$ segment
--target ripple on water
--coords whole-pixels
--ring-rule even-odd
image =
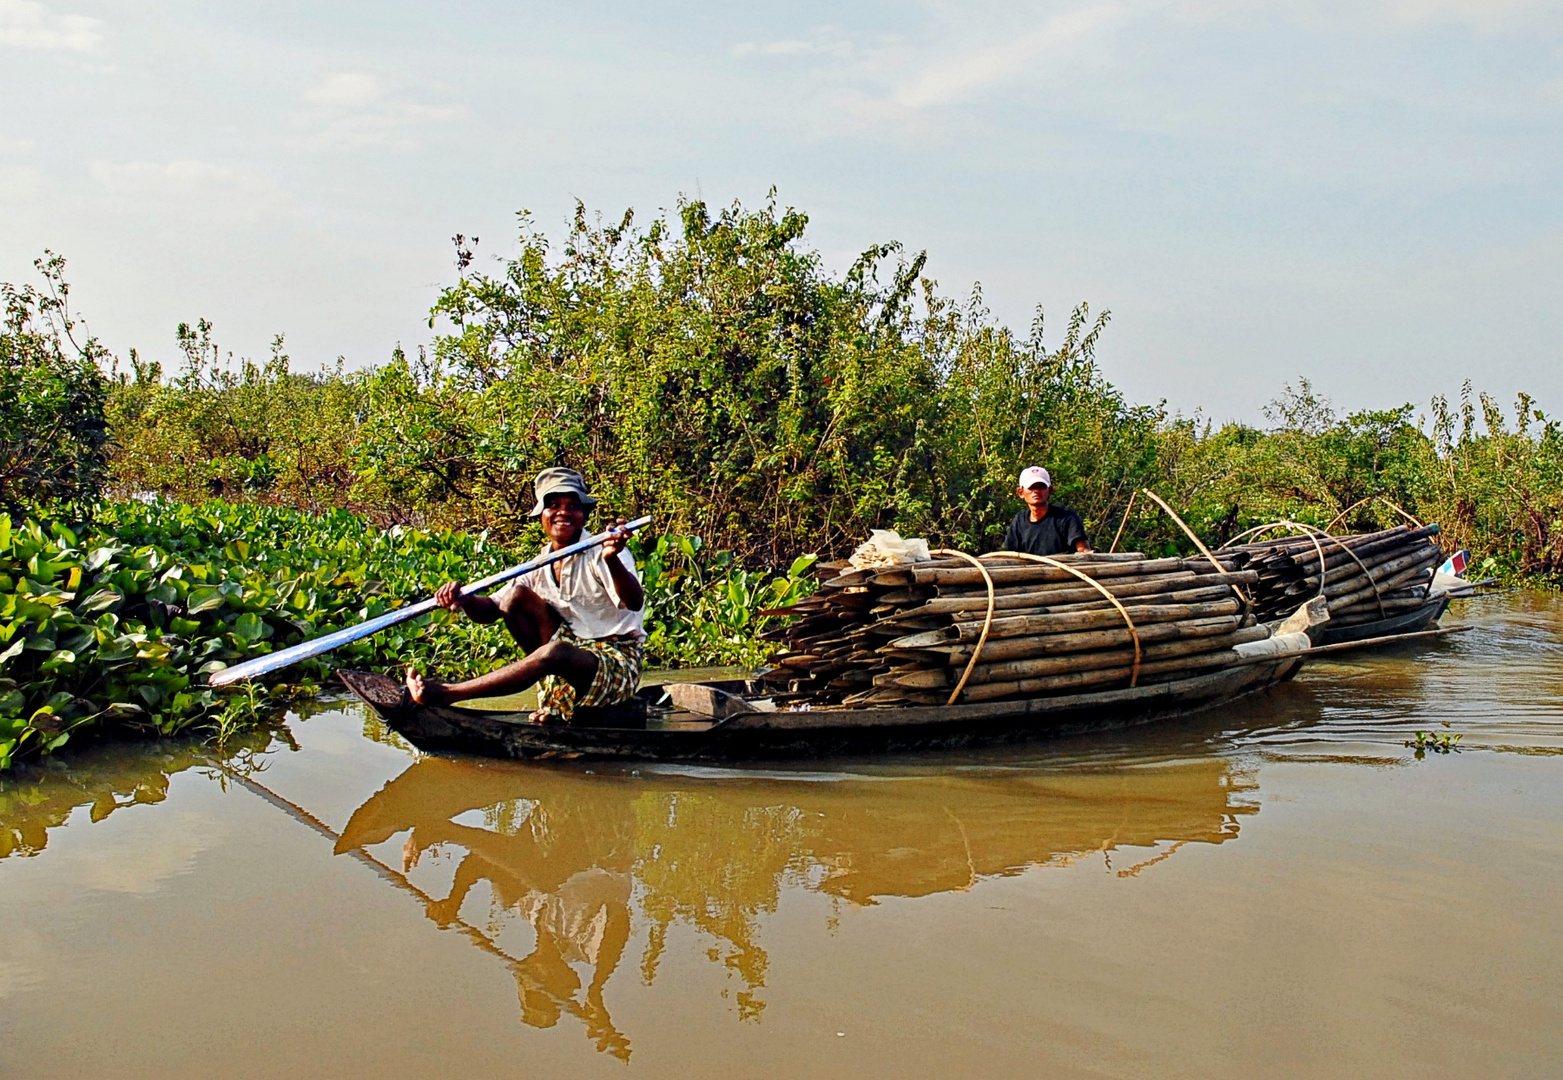
[[[1563,754],[1563,601],[1551,596],[1508,594],[1465,602],[1446,615],[1444,626],[1470,625],[1470,630],[1430,644],[1414,645],[1312,664],[1291,686],[1275,692],[1273,712],[1256,725],[1229,727],[1225,733],[1239,743],[1275,753],[1318,753],[1322,744],[1332,748],[1401,746],[1419,730],[1460,734],[1460,749]]]

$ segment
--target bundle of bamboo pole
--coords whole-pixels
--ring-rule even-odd
[[[778,614],[799,616],[794,624],[765,634],[786,646],[766,678],[786,686],[783,699],[854,705],[972,702],[1164,681],[1231,664],[1234,644],[1266,638],[1268,630],[1256,624],[1247,593],[1260,579],[1242,566],[1248,555],[1152,559],[1129,553],[1058,556],[1051,565],[1002,554],[983,558],[979,567],[968,557],[948,557],[874,570],[857,570],[844,563],[820,564],[823,581],[813,597]]]
[[[1258,575],[1254,591],[1257,614],[1262,621],[1285,616],[1307,599],[1322,593],[1327,599],[1332,624],[1339,626],[1373,621],[1417,608],[1426,602],[1434,568],[1444,560],[1444,553],[1434,539],[1440,531],[1437,524],[1414,529],[1404,525],[1378,532],[1340,536],[1318,534],[1257,542],[1223,549],[1219,555],[1246,557],[1245,567]]]

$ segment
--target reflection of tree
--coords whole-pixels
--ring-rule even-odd
[[[1233,799],[1254,786],[1224,758],[1210,757],[1170,764],[1047,772],[960,773],[823,783],[609,776],[428,757],[417,762],[356,811],[338,845],[339,852],[374,845],[405,831],[404,869],[439,844],[464,849],[448,897],[428,902],[429,916],[444,925],[456,925],[473,886],[487,880],[495,909],[524,918],[535,934],[536,946],[524,960],[510,959],[525,1023],[548,1028],[566,1014],[580,1020],[600,1049],[627,1058],[630,1044],[612,1025],[602,994],[629,941],[633,904],[649,922],[641,969],[645,983],[654,982],[673,927],[681,924],[716,940],[707,955],[743,983],[735,998],[740,1019],[759,1019],[770,957],[759,941],[763,916],[776,912],[783,888],[798,884],[854,904],[873,904],[880,895],[914,897],[969,888],[981,878],[1013,875],[1038,865],[1067,865],[1086,855],[1172,843],[1173,847],[1119,874],[1139,874],[1189,842],[1220,843],[1237,836],[1239,817],[1256,809]],[[482,828],[454,820],[481,810]],[[585,985],[573,964],[590,969]]]
[[[1169,840],[1219,843],[1238,835],[1237,816],[1256,812],[1256,807],[1230,801],[1231,796],[1255,787],[1221,758],[1206,758],[1170,765],[962,777],[933,776],[876,785],[871,799],[849,785],[819,785],[828,789],[802,803],[819,818],[807,855],[827,872],[819,889],[858,904],[871,904],[880,894],[911,897],[968,888],[982,877],[1011,876],[1037,865],[1068,865],[1081,856],[1125,846],[1142,847]]]
[[[1140,766],[931,774],[812,782],[762,778],[596,775],[573,770],[423,757],[358,808],[341,834],[242,774],[242,765],[227,774],[419,900],[428,916],[502,962],[514,976],[522,1021],[536,1027],[556,1026],[565,1016],[579,1022],[600,1051],[628,1060],[631,1041],[613,1025],[604,991],[628,948],[637,906],[648,928],[640,973],[652,984],[678,925],[715,941],[707,955],[741,985],[735,995],[739,1018],[759,1020],[770,957],[761,940],[765,917],[776,912],[784,888],[804,887],[854,905],[968,889],[978,880],[1130,849],[1163,849],[1116,873],[1123,877],[1149,872],[1187,843],[1221,843],[1236,837],[1253,780],[1219,756]],[[202,746],[156,752],[136,747],[51,765],[46,773],[0,780],[0,854],[32,854],[44,848],[48,831],[85,805],[97,821],[119,807],[163,800],[173,774],[209,761]],[[447,895],[431,897],[405,876],[428,851],[447,848],[462,851]],[[505,918],[524,920],[535,940],[521,958],[501,945]],[[483,928],[462,919],[462,908],[484,882],[490,898],[491,923]],[[403,836],[401,870],[387,866],[364,849]]]
[[[720,947],[711,953],[746,984],[736,997],[740,1018],[757,1019],[764,1006],[754,992],[764,984],[769,958],[756,941],[758,915],[776,911],[783,875],[804,845],[798,810],[784,805],[754,806],[708,794],[647,792],[634,802],[637,861],[636,874],[644,890],[640,907],[652,923],[641,973],[647,985],[653,982],[670,926],[680,920],[730,945],[724,954]]]
[[[214,752],[202,744],[140,744],[95,748],[89,756],[73,757],[64,755],[0,778],[0,857],[36,855],[46,848],[49,830],[65,824],[77,807],[88,806],[90,820],[97,823],[123,807],[158,803],[167,798],[171,776],[189,769],[210,764]],[[271,732],[253,731],[229,740],[229,755],[246,756],[270,741]]]

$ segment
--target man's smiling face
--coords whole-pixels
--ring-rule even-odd
[[[567,492],[551,493],[545,498],[541,519],[544,535],[557,546],[569,545],[577,540],[585,524],[586,512],[577,496]]]

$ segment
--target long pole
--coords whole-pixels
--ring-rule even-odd
[[[208,682],[213,686],[222,686],[260,676],[325,653],[431,611],[438,606],[432,597],[421,602],[391,611],[363,622],[212,673]],[[465,586],[458,593],[463,596],[480,593],[532,571],[601,545],[611,538],[608,533],[548,553]],[[650,523],[652,519],[649,515],[615,528],[623,532],[632,532]]]

